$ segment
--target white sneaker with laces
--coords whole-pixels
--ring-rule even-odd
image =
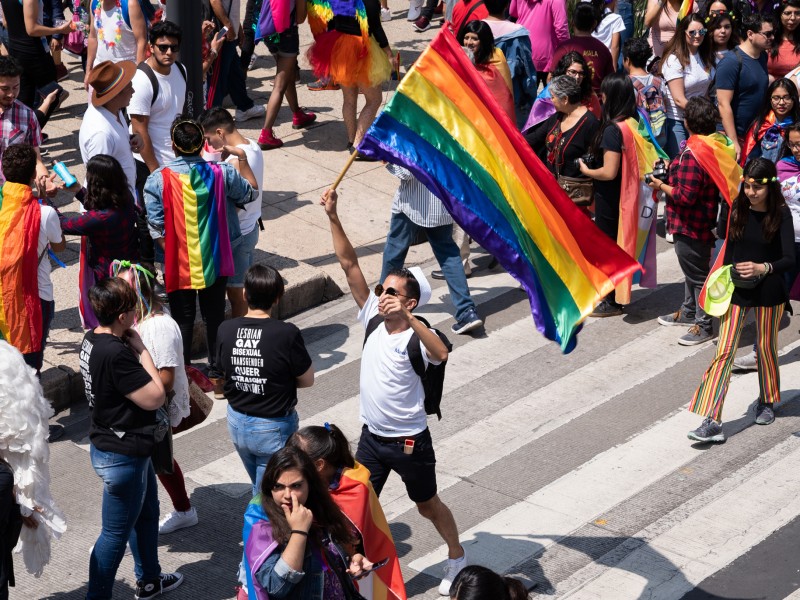
[[[175,511],[171,512],[159,522],[159,534],[166,534],[171,533],[179,529],[190,527],[198,524],[198,516],[195,508],[193,507],[188,511]]]
[[[392,14],[389,8],[381,8],[380,19],[382,22],[386,22],[391,21],[392,17]]]
[[[421,15],[421,11],[423,4],[423,0],[411,0],[409,6],[408,14],[406,19],[410,22],[416,21]]]
[[[264,105],[254,104],[249,110],[243,111],[237,109],[235,113],[235,121],[240,122],[246,121],[258,117],[263,117],[265,113],[265,109]]]
[[[467,566],[467,560],[466,551],[462,548],[464,552],[463,557],[456,559],[448,559],[445,568],[445,573],[438,590],[441,596],[449,596],[452,583],[455,578],[461,570]]]

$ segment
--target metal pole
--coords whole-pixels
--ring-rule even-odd
[[[168,0],[167,5],[167,18],[181,27],[182,31],[182,38],[180,60],[187,69],[187,89],[186,108],[187,116],[197,119],[204,109],[203,94],[202,61],[201,53],[202,43],[202,26],[200,4],[199,0]]]

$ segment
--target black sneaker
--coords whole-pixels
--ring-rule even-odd
[[[775,419],[774,412],[770,404],[763,403],[759,402],[756,406],[756,411],[755,423],[759,425],[768,425],[772,423]]]
[[[721,425],[710,417],[707,417],[703,422],[700,427],[688,433],[688,438],[695,441],[706,443],[723,443],[726,439],[723,431]]]
[[[474,309],[470,309],[463,318],[455,323],[451,328],[452,332],[458,334],[463,334],[473,330],[484,324]]]
[[[158,580],[150,581],[137,581],[136,587],[135,598],[138,600],[142,599],[153,598],[162,594],[170,591],[180,586],[184,579],[183,574],[177,573],[162,573]]]
[[[600,318],[618,316],[623,314],[621,306],[616,304],[613,304],[605,300],[601,301],[590,315],[590,316]]]

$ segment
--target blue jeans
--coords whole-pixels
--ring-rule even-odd
[[[452,224],[430,228],[424,228],[429,242],[446,280],[456,312],[455,318],[458,322],[471,310],[475,310],[475,303],[471,298],[458,247],[452,237]],[[392,213],[389,231],[384,249],[381,282],[383,282],[390,270],[402,268],[409,248],[415,238],[420,227],[414,223],[403,213]]]
[[[234,276],[228,278],[227,287],[231,288],[235,287],[240,288],[244,287],[244,279],[246,271],[253,264],[253,253],[259,237],[259,227],[257,223],[253,230],[249,233],[241,236],[231,243],[235,273]]]
[[[295,410],[285,417],[269,419],[245,415],[228,406],[227,411],[228,429],[234,446],[242,461],[251,481],[254,497],[258,492],[266,465],[273,454],[283,447],[290,436],[299,429],[299,416]]]
[[[681,143],[687,139],[687,134],[684,125],[683,120],[677,120],[667,117],[665,125],[667,141],[664,149],[670,160],[674,159],[679,153]]]
[[[620,51],[624,42],[633,37],[635,27],[634,23],[633,8],[632,3],[627,0],[621,0],[617,2],[616,10],[617,14],[622,17],[626,30],[621,32],[620,41]],[[621,73],[623,69],[622,64],[623,59],[621,50],[620,52],[618,62],[618,69]]]
[[[102,529],[91,554],[87,600],[111,599],[115,577],[129,539],[135,565],[134,571],[137,581],[158,579],[161,572],[158,556],[158,531],[159,505],[156,478],[150,457],[133,457],[111,452],[104,452],[90,445],[90,455],[93,467],[104,484],[102,504]]]

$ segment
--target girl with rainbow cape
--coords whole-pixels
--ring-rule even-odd
[[[787,128],[800,120],[800,103],[796,86],[791,80],[782,78],[772,82],[768,88],[761,108],[757,117],[745,136],[740,158],[740,165],[744,166],[748,161],[758,157],[764,157],[777,164],[784,151],[784,136]]]

